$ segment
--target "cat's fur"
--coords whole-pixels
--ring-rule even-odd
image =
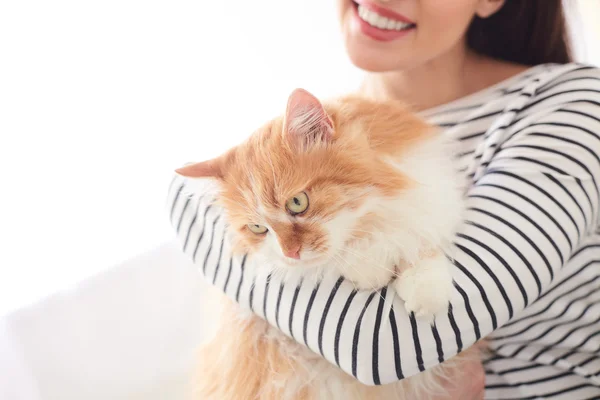
[[[459,175],[453,162],[452,149],[442,135],[397,102],[376,102],[356,96],[347,96],[322,103],[305,90],[296,90],[290,96],[285,114],[267,123],[245,142],[213,160],[189,165],[178,170],[182,176],[215,179],[220,189],[218,200],[226,212],[233,234],[235,252],[249,252],[270,265],[274,272],[296,271],[317,276],[324,268],[334,268],[361,289],[381,288],[395,279],[395,288],[408,311],[430,319],[437,313],[446,311],[452,290],[451,265],[445,255],[461,218],[463,193]],[[280,400],[295,399],[394,399],[425,398],[423,392],[439,385],[453,363],[460,363],[463,356],[399,383],[373,387],[364,385],[286,336],[257,316],[241,313],[239,308],[222,295],[224,308],[217,334],[201,349],[201,373],[197,381],[198,399],[236,400],[241,399]],[[308,208],[298,216],[286,209],[286,201],[300,193],[308,194]],[[258,224],[268,232],[256,234],[247,224]]]

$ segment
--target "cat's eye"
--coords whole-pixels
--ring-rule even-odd
[[[305,192],[301,192],[289,199],[286,203],[286,207],[289,212],[293,215],[297,215],[303,213],[308,209],[309,205],[309,200],[307,195]]]
[[[265,226],[257,224],[247,224],[248,229],[252,232],[256,234],[263,234],[267,232],[268,230]]]

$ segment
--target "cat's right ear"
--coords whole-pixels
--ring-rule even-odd
[[[184,166],[178,169],[176,169],[176,173],[184,177],[193,178],[213,178],[222,179],[223,175],[222,164],[219,159],[214,159],[210,160],[196,163],[191,163]]]
[[[304,148],[319,143],[325,143],[333,140],[333,122],[321,103],[314,95],[303,89],[296,89],[290,95],[288,101],[284,119],[283,134],[290,138],[293,143],[301,145]]]

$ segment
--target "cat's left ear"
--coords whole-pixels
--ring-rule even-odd
[[[333,138],[333,122],[321,103],[317,98],[307,91],[303,89],[295,89],[289,97],[284,120],[283,134],[291,138],[295,143],[309,146],[316,143],[330,142]]]
[[[219,159],[215,159],[206,161],[188,164],[176,170],[175,172],[180,175],[184,177],[193,178],[213,178],[222,179],[223,175],[222,164]]]

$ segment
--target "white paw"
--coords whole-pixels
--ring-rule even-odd
[[[442,255],[431,258],[425,259],[418,264],[405,270],[397,280],[395,286],[398,294],[405,302],[405,307],[409,314],[414,311],[415,316],[432,320],[436,314],[447,312],[453,290],[453,286],[451,270],[452,264]]]

